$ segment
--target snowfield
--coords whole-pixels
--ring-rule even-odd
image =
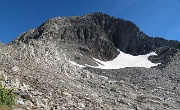
[[[121,51],[120,50],[120,54],[114,59],[110,61],[103,61],[93,58],[96,62],[97,62],[98,66],[93,66],[85,64],[86,65],[80,65],[74,62],[71,61],[69,62],[80,67],[91,67],[95,68],[108,69],[116,69],[130,67],[142,67],[149,68],[153,66],[156,66],[160,63],[153,63],[148,60],[148,57],[151,55],[156,55],[155,52],[152,52],[148,54],[144,55],[132,56],[134,55],[127,54]]]

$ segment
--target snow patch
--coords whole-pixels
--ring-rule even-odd
[[[82,68],[86,67],[86,66],[78,64],[74,62],[69,60],[70,63],[74,65]]]
[[[155,52],[152,52],[148,54],[144,55],[132,56],[134,55],[127,54],[121,51],[120,50],[120,54],[114,59],[110,61],[102,61],[98,59],[92,58],[97,62],[98,66],[93,66],[85,64],[85,66],[84,65],[80,65],[74,62],[70,61],[71,63],[80,67],[84,67],[88,66],[89,67],[95,68],[108,69],[116,69],[130,67],[142,67],[149,68],[153,66],[156,66],[160,63],[153,63],[148,60],[148,57],[151,55],[156,55]]]

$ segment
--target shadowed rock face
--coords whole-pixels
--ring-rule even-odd
[[[156,49],[156,54],[158,55],[153,55],[148,58],[151,62],[156,63],[162,63],[157,67],[164,68],[165,67],[167,63],[171,62],[173,58],[176,53],[177,51],[178,53],[178,49],[172,47],[162,46],[164,47],[160,47]]]
[[[118,18],[117,19],[108,15],[101,13],[93,13],[88,15],[71,17],[69,18],[61,17],[50,19],[41,25],[40,27],[36,29],[30,30],[24,33],[16,39],[9,44],[17,44],[21,42],[27,43],[31,41],[31,39],[42,39],[46,41],[48,40],[60,43],[71,44],[78,44],[78,46],[73,49],[78,49],[81,53],[85,53],[91,55],[96,58],[103,60],[111,60],[116,57],[119,53],[117,50],[117,48],[126,53],[128,53],[134,55],[146,54],[150,52],[155,50],[156,48],[164,46],[174,47],[180,49],[180,44],[178,41],[166,40],[162,38],[153,38],[148,36],[139,30],[139,29],[134,23]]]
[[[155,50],[156,48],[164,46],[174,47],[180,49],[180,44],[178,41],[168,40],[163,39],[158,37],[154,38],[148,36],[139,30],[139,29],[135,24],[130,21],[126,21],[118,18],[118,19],[111,17],[107,15],[103,15],[100,13],[98,14],[94,14],[93,19],[96,24],[96,25],[100,25],[101,27],[105,32],[108,37],[108,39],[112,41],[116,47],[117,48],[124,52],[129,53],[133,55],[147,54],[148,53]]]

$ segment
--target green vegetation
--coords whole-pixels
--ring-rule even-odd
[[[14,93],[13,94],[13,89],[8,89],[2,86],[1,82],[0,84],[0,108],[7,108],[7,110],[8,110],[8,108],[12,107],[15,103],[15,99],[16,97]]]

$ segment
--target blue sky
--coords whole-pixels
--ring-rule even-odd
[[[134,22],[140,29],[142,31],[148,35],[154,37],[162,37],[166,39],[180,40],[180,0],[0,0],[0,42],[7,43],[19,36],[22,33],[32,28],[36,28],[48,19],[51,18],[61,16],[67,16],[67,17],[71,16],[82,15],[94,12],[102,12],[108,14],[117,18],[120,18]]]

